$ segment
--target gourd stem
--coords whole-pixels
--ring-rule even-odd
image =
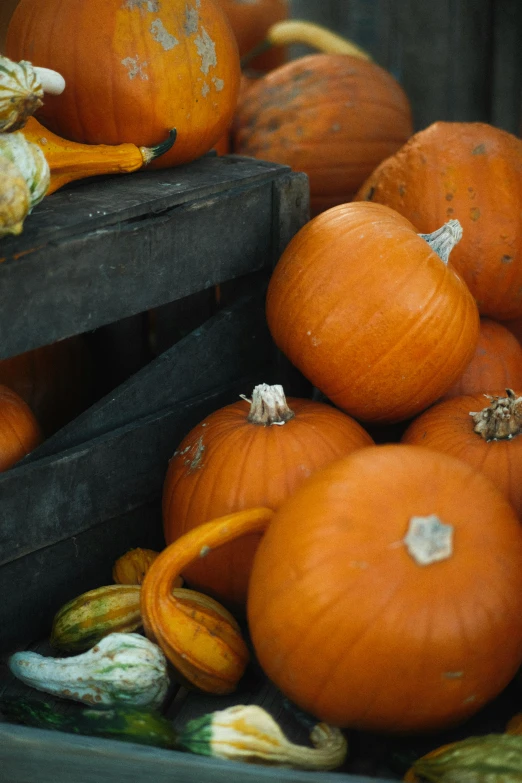
[[[506,397],[483,395],[492,402],[479,412],[470,412],[474,425],[474,432],[481,436],[484,440],[489,441],[507,439],[511,439],[520,433],[522,428],[522,397],[517,397],[514,391],[506,388]]]
[[[152,147],[141,146],[139,149],[143,159],[143,165],[146,165],[155,159],[169,151],[173,146],[177,137],[177,129],[171,129],[167,139]]]
[[[433,232],[428,234],[419,233],[418,235],[425,240],[441,259],[444,263],[448,263],[450,253],[462,237],[462,226],[458,220],[454,219],[449,221],[440,228]]]
[[[44,93],[55,95],[59,95],[63,93],[66,85],[65,81],[62,75],[55,71],[47,68],[33,66],[35,72],[39,80]]]
[[[322,53],[333,54],[342,54],[352,56],[371,61],[371,55],[351,41],[336,34],[324,27],[307,21],[291,19],[293,20],[283,20],[274,24],[268,29],[265,39],[244,56],[241,61],[241,67],[245,68],[257,57],[274,46],[286,46],[294,44],[301,44],[309,46]]]
[[[260,384],[254,388],[252,396],[250,411],[247,420],[251,423],[263,426],[278,425],[282,425],[294,417],[294,413],[288,406],[282,385],[276,385]]]

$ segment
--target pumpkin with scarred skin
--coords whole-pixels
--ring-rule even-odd
[[[11,467],[36,447],[42,440],[41,430],[37,421],[29,407],[20,396],[6,386],[0,385],[0,472],[4,471]]]

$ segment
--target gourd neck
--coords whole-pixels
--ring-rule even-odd
[[[448,264],[450,253],[456,245],[461,240],[463,232],[460,222],[456,219],[452,219],[446,223],[440,228],[433,232],[428,234],[419,233],[418,236],[424,239],[437,254],[445,264]]]
[[[251,405],[247,419],[250,423],[261,426],[282,425],[284,424],[295,416],[294,412],[290,409],[287,403],[282,385],[276,385],[260,384],[254,388],[251,401],[244,397]]]
[[[522,397],[517,397],[514,391],[506,388],[506,397],[498,396],[484,395],[491,401],[489,405],[477,412],[470,412],[474,425],[474,432],[481,436],[484,440],[489,441],[511,439],[519,434],[522,428]]]

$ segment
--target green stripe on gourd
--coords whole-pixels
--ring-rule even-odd
[[[27,140],[21,132],[13,133],[0,133],[0,155],[8,159],[18,167],[28,186],[31,196],[31,209],[43,199],[47,192],[50,182],[50,169],[42,150],[35,144]]]

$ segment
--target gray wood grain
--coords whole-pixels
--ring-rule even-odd
[[[495,0],[493,8],[493,24],[494,38],[492,72],[490,81],[492,97],[491,114],[491,122],[496,126],[520,136],[522,132],[522,4],[519,0]]]

